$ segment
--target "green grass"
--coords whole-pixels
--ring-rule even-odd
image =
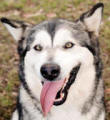
[[[77,18],[84,12],[90,8],[97,2],[99,1],[104,3],[105,5],[103,20],[103,23],[101,27],[100,35],[100,39],[101,51],[104,65],[104,69],[103,76],[105,82],[105,86],[106,90],[110,88],[110,1],[108,0],[80,0],[16,0],[16,2],[14,2],[14,0],[4,0],[0,0],[0,17],[6,17],[14,19],[23,20],[34,23],[38,24],[40,22],[44,20],[53,18],[58,17],[74,21],[75,18]],[[17,44],[9,34],[2,24],[0,22],[0,120],[9,120],[11,114],[15,107],[16,99],[16,94],[18,90],[19,80],[17,72],[18,68],[18,62],[19,60],[16,49]],[[105,93],[105,101],[107,104],[110,100],[110,94]],[[107,114],[107,120],[110,120],[110,112],[108,109]],[[110,110],[110,106],[106,106],[109,107]]]

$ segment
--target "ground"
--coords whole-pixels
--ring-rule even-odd
[[[38,24],[39,22],[47,19],[56,18],[62,18],[73,21],[82,13],[92,7],[95,3],[99,2],[103,2],[105,6],[103,18],[103,21],[101,25],[100,37],[101,55],[103,62],[104,66],[103,73],[103,77],[105,84],[105,96],[106,112],[107,120],[110,120],[110,1],[108,0],[7,0],[0,0],[0,18],[3,17],[7,17],[12,19],[25,20],[25,21]],[[12,112],[15,108],[16,101],[16,97],[18,92],[19,81],[18,74],[18,65],[19,57],[18,57],[16,48],[17,44],[10,35],[1,23],[0,24],[0,120],[9,120],[10,116]]]

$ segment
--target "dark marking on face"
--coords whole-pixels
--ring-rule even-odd
[[[22,103],[21,105],[19,97],[18,95],[17,102],[17,106],[18,118],[19,120],[23,120],[23,114]]]
[[[55,33],[56,26],[56,22],[54,21],[50,21],[52,22],[48,22],[47,26],[47,30],[50,35],[51,35],[51,39],[53,40]]]
[[[93,47],[88,45],[84,46],[87,48],[88,48],[88,49],[94,56],[96,53]]]
[[[18,45],[18,49],[17,47],[18,53],[21,57],[22,56],[24,51],[23,47],[23,43],[25,39],[23,36],[20,41],[19,39]]]
[[[95,70],[96,74],[94,87],[93,89],[93,93],[90,97],[88,101],[87,100],[83,106],[82,110],[82,114],[86,114],[91,110],[92,106],[94,106],[95,101],[97,98],[96,99],[97,95],[96,95],[97,93],[99,88],[98,88],[101,81],[102,80],[100,80],[102,76],[102,72],[103,66],[100,56],[100,51],[98,38],[92,33],[89,33],[90,41],[89,46],[86,42],[85,47],[88,48],[89,51],[93,54],[94,58],[94,62]],[[100,113],[104,110],[102,109],[104,105],[104,101],[102,101],[102,100],[104,96],[101,96],[99,100],[99,103],[102,103],[100,104],[99,113],[97,113],[97,115],[102,114]]]
[[[26,54],[28,50],[28,46],[27,45],[27,49],[24,50],[22,55],[20,57],[19,72],[19,77],[24,89],[25,89],[28,94],[30,98],[36,101],[38,101],[37,103],[40,102],[34,97],[30,89],[29,88],[27,83],[25,79],[24,66],[24,60],[25,54]],[[38,106],[37,105],[37,104],[34,104],[41,115],[42,113],[42,112]],[[18,103],[18,107],[21,106],[22,107],[20,103]],[[21,112],[18,113],[21,114]],[[21,120],[21,119],[20,118],[20,120]]]
[[[28,93],[31,94],[31,93],[27,84],[25,80],[24,67],[24,58],[22,58],[24,57],[20,58],[19,71],[19,77],[21,81],[23,86]]]

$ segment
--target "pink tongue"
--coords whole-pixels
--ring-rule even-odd
[[[49,82],[45,82],[42,89],[40,99],[41,104],[42,108],[42,110],[45,117],[47,114],[50,110],[55,100],[55,98],[57,93],[61,88],[63,86],[64,80],[60,80],[60,81]]]

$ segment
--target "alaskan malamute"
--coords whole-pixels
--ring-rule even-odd
[[[73,22],[61,19],[55,19],[43,22],[39,24],[35,25],[30,24],[20,21],[10,20],[6,18],[1,18],[1,21],[6,27],[14,38],[18,43],[18,51],[20,58],[19,71],[19,75],[21,82],[17,103],[17,107],[15,111],[12,116],[12,120],[104,120],[105,118],[103,81],[101,76],[102,72],[102,63],[100,58],[99,41],[98,43],[99,28],[101,23],[103,10],[103,3],[98,3],[91,9],[85,13],[80,16],[80,18]]]

